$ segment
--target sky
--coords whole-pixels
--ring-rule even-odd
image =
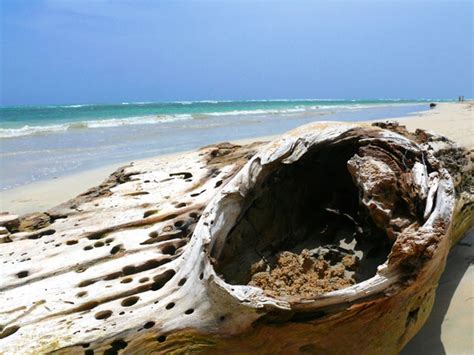
[[[0,0],[1,45],[0,50],[0,105],[24,105],[187,100],[329,98],[352,99],[401,98],[405,99],[473,97],[473,1],[408,0],[336,1],[230,1],[58,0]]]

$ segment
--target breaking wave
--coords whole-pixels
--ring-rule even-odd
[[[320,100],[327,102],[323,103],[305,104],[298,102],[304,100],[290,100],[296,103],[285,107],[272,107],[262,108],[244,107],[240,108],[227,106],[227,110],[221,108],[219,111],[214,105],[226,101],[215,101],[207,100],[205,101],[199,101],[200,104],[205,103],[210,105],[202,111],[198,111],[193,107],[186,109],[187,113],[159,114],[149,114],[142,116],[134,116],[122,118],[108,118],[89,120],[80,120],[68,122],[66,118],[62,123],[45,123],[41,125],[32,124],[31,121],[21,127],[11,128],[0,128],[0,138],[9,138],[33,135],[84,129],[105,128],[134,125],[156,124],[195,119],[199,120],[208,119],[215,119],[227,116],[231,119],[235,116],[255,116],[260,118],[262,116],[285,115],[295,115],[299,116],[322,115],[329,113],[357,110],[376,107],[396,105],[398,106],[404,104],[391,102],[375,103],[359,103],[352,100],[343,104],[328,102],[336,100]],[[129,103],[123,102],[122,105],[145,105],[149,102]],[[71,105],[62,107],[77,108],[90,105],[85,104],[83,105]],[[191,102],[181,101],[180,104],[185,105],[191,105],[198,102]],[[256,102],[266,101],[270,102],[275,100],[252,100]],[[250,99],[246,102],[253,102]]]
[[[77,129],[100,128],[107,128],[131,125],[135,125],[154,124],[170,122],[192,119],[192,115],[186,114],[177,114],[179,115],[147,116],[122,118],[118,118],[99,120],[90,120],[40,126],[32,126],[26,125],[20,128],[0,128],[0,138],[10,138],[30,135],[51,133]]]

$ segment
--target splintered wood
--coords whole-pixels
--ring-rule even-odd
[[[270,143],[257,143],[241,146],[226,143],[205,147],[177,158],[155,158],[118,169],[104,183],[49,211],[19,217],[6,214],[0,216],[0,354],[81,353],[88,354],[222,352],[243,353],[397,353],[420,328],[431,310],[437,283],[450,247],[473,222],[472,209],[472,161],[469,153],[448,140],[420,131],[413,135],[397,125],[368,126],[325,122],[303,126]]]

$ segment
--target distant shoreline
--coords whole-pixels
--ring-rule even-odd
[[[288,100],[280,100],[248,100],[234,101],[230,100],[216,101],[211,100],[193,101],[158,102],[137,102],[114,104],[83,104],[61,105],[21,106],[0,106],[0,139],[11,139],[20,137],[52,134],[76,130],[119,127],[125,126],[150,125],[195,119],[226,116],[285,115],[311,114],[316,115],[329,113],[333,110],[358,110],[369,108],[411,105],[424,105],[432,100],[413,100],[391,99],[363,100],[345,100],[331,99],[315,100],[308,99]]]
[[[130,162],[126,161],[112,164],[105,164],[104,166],[52,179],[32,183],[8,190],[0,191],[0,211],[7,211],[18,214],[28,213],[36,211],[45,210],[65,201],[98,184],[108,177],[114,170]],[[413,131],[417,128],[421,128],[429,130],[445,135],[449,138],[467,147],[474,147],[474,129],[473,116],[474,102],[468,102],[460,103],[454,102],[452,103],[439,103],[436,108],[407,116],[388,119],[399,121]],[[279,136],[273,135],[246,139],[230,140],[234,144],[244,144],[256,141],[269,141]],[[160,155],[138,160],[146,160],[161,157],[171,157],[179,155],[182,151],[176,153]],[[384,119],[374,121],[384,121]]]
[[[218,142],[280,134],[307,123],[326,120],[337,121],[361,121],[402,116],[429,109],[428,102],[419,103],[370,101],[296,101],[220,102],[204,103],[155,104],[61,107],[42,107],[0,110],[0,159],[2,166],[0,173],[0,190],[7,190],[40,181],[45,181],[134,160],[196,149],[204,145]]]
[[[0,105],[0,109],[5,108],[23,108],[46,107],[61,107],[65,108],[70,107],[75,108],[89,106],[107,106],[130,105],[166,104],[180,104],[203,103],[214,103],[251,102],[299,102],[310,101],[333,102],[361,102],[365,101],[376,102],[394,102],[392,103],[407,102],[409,103],[418,102],[422,103],[427,102],[456,102],[458,99],[438,98],[425,98],[411,99],[391,98],[369,99],[356,99],[338,98],[334,99],[322,98],[307,98],[297,99],[276,98],[272,99],[244,99],[240,100],[224,99],[183,100],[159,101],[141,101],[119,102],[108,102],[86,103],[65,103],[35,104],[7,105]],[[474,98],[466,98],[465,101],[472,101]]]

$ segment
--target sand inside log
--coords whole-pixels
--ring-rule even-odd
[[[299,295],[305,297],[310,297],[315,295],[340,289],[350,286],[356,283],[353,271],[357,268],[359,260],[358,256],[343,253],[337,250],[333,250],[322,248],[318,248],[318,250],[312,251],[305,249],[299,254],[288,252],[283,252],[279,254],[274,265],[271,267],[262,260],[262,261],[253,266],[254,269],[262,266],[271,268],[270,271],[263,271],[254,273],[248,285],[259,287],[269,292],[275,296],[288,296]]]

